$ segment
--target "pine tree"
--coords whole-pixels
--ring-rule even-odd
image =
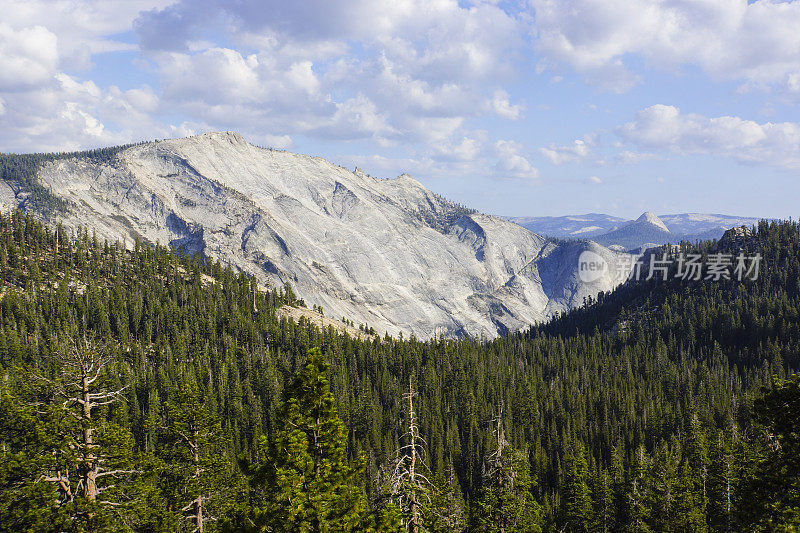
[[[449,533],[462,531],[466,528],[467,519],[464,499],[454,469],[451,463],[444,473],[438,474],[434,480],[434,491],[426,518],[426,528],[432,533]]]
[[[647,475],[648,479],[645,484],[649,488],[646,494],[647,506],[651,512],[650,521],[654,530],[659,531],[671,531],[671,525],[676,522],[675,505],[678,489],[677,485],[678,477],[678,468],[676,452],[665,442],[655,451],[655,455]]]
[[[563,480],[560,484],[562,493],[561,497],[564,526],[569,532],[588,532],[592,524],[592,504],[588,484],[588,467],[583,449],[578,445],[573,445],[573,449],[565,455],[563,469]]]
[[[800,531],[800,374],[796,374],[785,380],[774,379],[772,390],[765,390],[765,395],[754,403],[755,418],[762,428],[766,446],[762,458],[758,460],[755,479],[751,482],[744,500],[746,507],[744,515],[755,531]],[[727,458],[733,455],[729,450],[725,450]]]
[[[627,522],[622,530],[632,533],[646,533],[652,530],[649,525],[651,513],[648,503],[648,478],[647,474],[649,467],[649,458],[643,445],[640,445],[635,452],[630,470],[630,478],[628,482],[628,491],[627,495],[628,503],[628,513]]]
[[[161,485],[174,501],[174,507],[180,511],[182,520],[182,529],[188,519],[190,526],[188,530],[199,533],[206,530],[209,519],[218,518],[224,513],[235,483],[226,457],[226,439],[218,419],[209,412],[207,404],[201,401],[196,385],[190,382],[174,393],[171,399],[163,404],[163,423],[158,429],[159,439],[158,454],[166,465],[163,471]]]
[[[696,413],[691,416],[684,455],[692,474],[692,480],[694,484],[694,490],[699,496],[700,513],[706,514],[706,510],[708,494],[708,471],[710,462],[708,452],[708,445],[705,433],[701,426],[698,415]]]
[[[285,392],[284,404],[278,409],[274,439],[269,443],[262,438],[259,444],[265,462],[250,469],[251,481],[262,490],[263,501],[256,503],[243,526],[255,531],[306,532],[322,533],[354,530],[364,525],[367,514],[366,498],[359,480],[360,467],[348,463],[345,449],[346,430],[337,413],[326,375],[328,367],[319,349],[309,350],[307,362],[296,374],[292,383]]]
[[[66,484],[43,482],[43,477],[63,469],[64,463],[60,454],[54,452],[61,448],[61,425],[66,421],[61,412],[55,414],[52,410],[36,409],[3,391],[0,400],[0,441],[2,445],[2,459],[0,463],[0,482],[3,488],[0,492],[0,522],[5,530],[41,532],[69,530],[75,522],[73,518],[67,495],[71,488]]]
[[[674,518],[668,526],[670,531],[678,533],[705,533],[708,529],[706,521],[704,494],[698,489],[698,477],[692,469],[688,461],[683,461],[680,466],[676,487],[676,494]]]
[[[482,478],[483,485],[473,518],[477,531],[484,533],[532,533],[541,531],[541,508],[530,493],[534,483],[530,476],[530,469],[525,453],[513,449],[505,437],[501,415],[494,418],[494,448],[485,461]]]
[[[592,485],[591,487],[594,519],[592,530],[601,533],[607,533],[613,530],[615,523],[614,500],[614,495],[612,478],[607,470],[599,466],[595,470],[592,480]]]
[[[56,500],[45,507],[54,514],[47,520],[68,520],[68,530],[125,531],[132,520],[124,516],[135,502],[141,490],[132,479],[139,473],[132,437],[128,430],[106,419],[101,412],[120,401],[123,389],[111,386],[107,371],[112,359],[108,349],[84,338],[59,353],[51,363],[59,370],[52,378],[30,371],[26,402],[6,396],[4,402],[14,425],[26,425],[29,433],[36,436],[32,442],[3,438],[4,448],[25,458],[24,467],[35,469],[22,485],[24,491],[32,490],[40,494],[49,489],[31,487],[29,483],[50,485],[55,488]],[[19,518],[25,522],[30,516]]]
[[[729,533],[738,529],[735,525],[735,515],[739,478],[738,473],[739,467],[730,433],[723,431],[718,431],[711,448],[711,460],[709,468],[709,507],[708,512],[711,524],[715,529]]]

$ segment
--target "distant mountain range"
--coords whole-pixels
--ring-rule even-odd
[[[629,220],[604,214],[595,213],[554,217],[508,217],[508,219],[538,234],[562,239],[591,240],[605,246],[620,250],[637,251],[652,246],[683,241],[719,239],[727,229],[744,225],[751,226],[758,223],[758,218],[732,216],[726,215],[689,213],[658,216],[648,211],[635,220]]]

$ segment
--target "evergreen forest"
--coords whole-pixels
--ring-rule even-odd
[[[431,340],[373,335],[365,323],[361,337],[279,315],[278,308],[304,306],[289,287],[266,287],[220,263],[137,242],[131,251],[85,232],[69,236],[62,227],[51,228],[19,210],[0,215],[0,530],[34,532],[329,532],[362,531],[462,532],[712,532],[800,530],[800,358],[800,226],[794,222],[768,223],[712,242],[679,245],[682,252],[760,254],[763,259],[757,280],[692,281],[675,277],[634,280],[546,323],[496,339]]]

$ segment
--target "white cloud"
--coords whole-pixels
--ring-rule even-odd
[[[456,161],[469,162],[474,161],[481,155],[485,148],[485,135],[481,132],[474,132],[478,138],[464,136],[460,139],[454,139],[435,146],[428,151],[430,156],[439,161]]]
[[[386,116],[379,112],[375,104],[364,95],[359,93],[356,97],[351,98],[340,104],[336,104],[336,111],[325,123],[315,128],[311,132],[332,139],[350,140],[358,138],[371,138],[387,143],[389,138],[397,136],[397,131],[387,124]]]
[[[49,81],[56,74],[59,59],[58,55],[56,35],[41,26],[36,26],[15,30],[5,23],[0,23],[0,91],[15,91],[36,86]]]
[[[482,98],[467,87],[451,81],[437,84],[402,73],[402,66],[382,56],[374,61],[365,61],[349,73],[348,85],[354,81],[363,89],[369,92],[370,96],[385,108],[395,110],[399,115],[412,116],[421,116],[448,117],[472,115],[477,114],[481,108]]]
[[[341,157],[346,163],[367,169],[371,173],[381,176],[396,175],[405,172],[428,179],[476,176],[491,179],[519,179],[530,180],[538,177],[538,170],[533,167],[525,156],[523,146],[515,141],[507,140],[489,142],[484,131],[472,131],[470,137],[465,137],[444,147],[436,147],[409,157],[388,157],[376,154],[367,156],[347,156]]]
[[[777,86],[784,90],[800,93],[797,81],[800,69],[800,2],[782,2],[771,0],[631,0],[623,2],[596,0],[532,0],[536,22],[536,46],[546,59],[544,65],[568,64],[583,74],[590,83],[607,90],[622,92],[639,82],[640,78],[626,66],[627,55],[643,56],[648,65],[664,69],[675,69],[685,64],[698,65],[715,80],[742,80],[749,87]]]
[[[81,81],[59,71],[47,82],[29,90],[3,93],[2,98],[5,111],[0,118],[0,144],[4,151],[63,151],[126,143],[136,140],[171,137],[191,132],[181,126],[166,126],[153,119],[150,113],[159,106],[158,99],[149,87],[144,87],[123,91],[113,86],[106,90],[101,89],[91,81]]]
[[[470,118],[491,114],[515,121],[523,116],[525,105],[512,101],[502,85],[514,76],[514,65],[525,48],[526,13],[511,12],[494,1],[408,0],[377,2],[370,0],[312,0],[300,4],[275,0],[244,0],[232,3],[219,0],[130,0],[122,3],[97,0],[9,0],[0,29],[0,145],[5,149],[72,149],[216,129],[236,129],[257,142],[289,148],[298,134],[339,141],[368,140],[379,148],[401,144],[411,160],[426,161],[429,168],[442,169],[474,164],[478,173],[501,167],[508,174],[535,174],[525,154],[508,154],[499,165],[493,139],[468,127]],[[98,54],[139,49],[133,60],[137,72],[122,64],[124,87],[108,86],[106,79],[76,73],[91,70]],[[131,29],[139,42],[129,43]],[[178,121],[173,127],[162,122]],[[151,86],[139,84],[145,78]]]
[[[125,50],[136,50],[136,45],[120,40],[116,36],[130,30],[133,21],[141,10],[163,7],[173,0],[127,0],[123,2],[113,2],[102,0],[3,0],[2,18],[4,23],[18,30],[38,26],[44,27],[58,38],[58,52],[61,67],[68,69],[88,69],[91,65],[91,58],[93,54]]]
[[[623,164],[637,164],[644,161],[661,159],[661,156],[650,152],[637,152],[629,150],[622,150],[617,154],[616,159],[617,162]]]
[[[306,60],[294,63],[289,68],[287,74],[287,79],[296,87],[302,90],[308,95],[312,95],[318,92],[320,88],[320,83],[312,69],[313,65],[311,61]]]
[[[238,102],[258,99],[265,87],[260,86],[258,72],[259,63],[256,55],[244,57],[237,51],[225,48],[213,48],[196,54],[169,54],[160,58],[159,67],[162,78],[162,88],[166,98],[178,101],[200,101],[205,104],[215,105],[224,102]]]
[[[711,118],[695,113],[683,114],[675,106],[655,105],[638,112],[634,120],[618,128],[617,132],[621,137],[645,150],[667,151],[684,155],[691,154],[703,154],[731,158],[741,162],[768,165],[792,169],[800,169],[800,124],[790,122],[776,123],[760,123],[731,116]]]
[[[494,145],[498,159],[495,168],[503,175],[517,178],[530,179],[534,179],[538,177],[538,170],[529,161],[526,157],[522,155],[523,149],[522,145],[512,140],[499,140]]]
[[[515,105],[510,103],[508,93],[501,89],[495,91],[492,101],[492,106],[494,111],[498,116],[512,120],[516,120],[520,118],[525,106],[519,104]]]
[[[160,100],[150,87],[144,86],[122,90],[114,85],[102,90],[94,82],[81,80],[65,71],[88,68],[94,54],[134,49],[134,45],[116,40],[114,35],[127,31],[140,9],[164,4],[163,0],[144,1],[132,0],[123,4],[90,0],[74,0],[54,2],[35,0],[9,0],[3,4],[3,19],[0,26],[0,146],[5,151],[35,151],[70,150],[122,143],[155,137],[168,137],[186,132],[181,126],[164,126],[150,116],[158,110]]]
[[[314,0],[298,5],[281,1],[244,0],[234,3],[211,0],[200,3],[182,0],[166,8],[144,12],[134,24],[141,43],[162,78],[164,103],[202,121],[220,127],[250,128],[291,135],[301,133],[336,139],[374,139],[381,145],[397,141],[419,145],[435,143],[443,150],[462,144],[464,120],[491,112],[508,119],[520,119],[524,106],[513,103],[497,84],[512,75],[516,50],[523,48],[523,21],[488,1],[464,5],[455,0],[403,0],[396,2]],[[221,28],[230,39],[230,48],[204,48],[200,38],[208,27]],[[452,149],[452,156],[462,158],[469,152]],[[250,49],[246,57],[240,50]]]
[[[555,165],[561,165],[566,163],[582,161],[591,156],[591,150],[589,144],[583,140],[577,139],[571,145],[559,146],[552,144],[546,148],[540,148],[538,151]]]
[[[588,180],[589,181],[594,184],[600,184],[603,182],[602,179],[596,176],[591,176],[587,178]]]
[[[269,147],[281,149],[289,149],[293,147],[294,143],[291,137],[287,135],[282,135],[278,136],[274,135],[265,135],[261,136],[262,144]]]

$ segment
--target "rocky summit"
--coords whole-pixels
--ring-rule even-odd
[[[323,159],[254,146],[235,133],[227,132],[141,144],[121,149],[108,161],[79,155],[52,159],[38,169],[38,183],[60,200],[60,208],[47,216],[69,228],[86,227],[101,237],[131,246],[135,238],[146,242],[168,244],[189,254],[200,253],[255,276],[264,284],[280,285],[288,281],[301,299],[323,307],[326,315],[374,327],[377,331],[428,338],[434,335],[492,337],[542,320],[614,287],[616,275],[628,262],[625,255],[592,242],[563,242],[542,237],[516,224],[464,208],[433,193],[406,174],[394,179],[376,179],[358,169],[351,171]],[[609,263],[606,274],[587,284],[577,276],[578,258],[585,249],[593,251]]]

